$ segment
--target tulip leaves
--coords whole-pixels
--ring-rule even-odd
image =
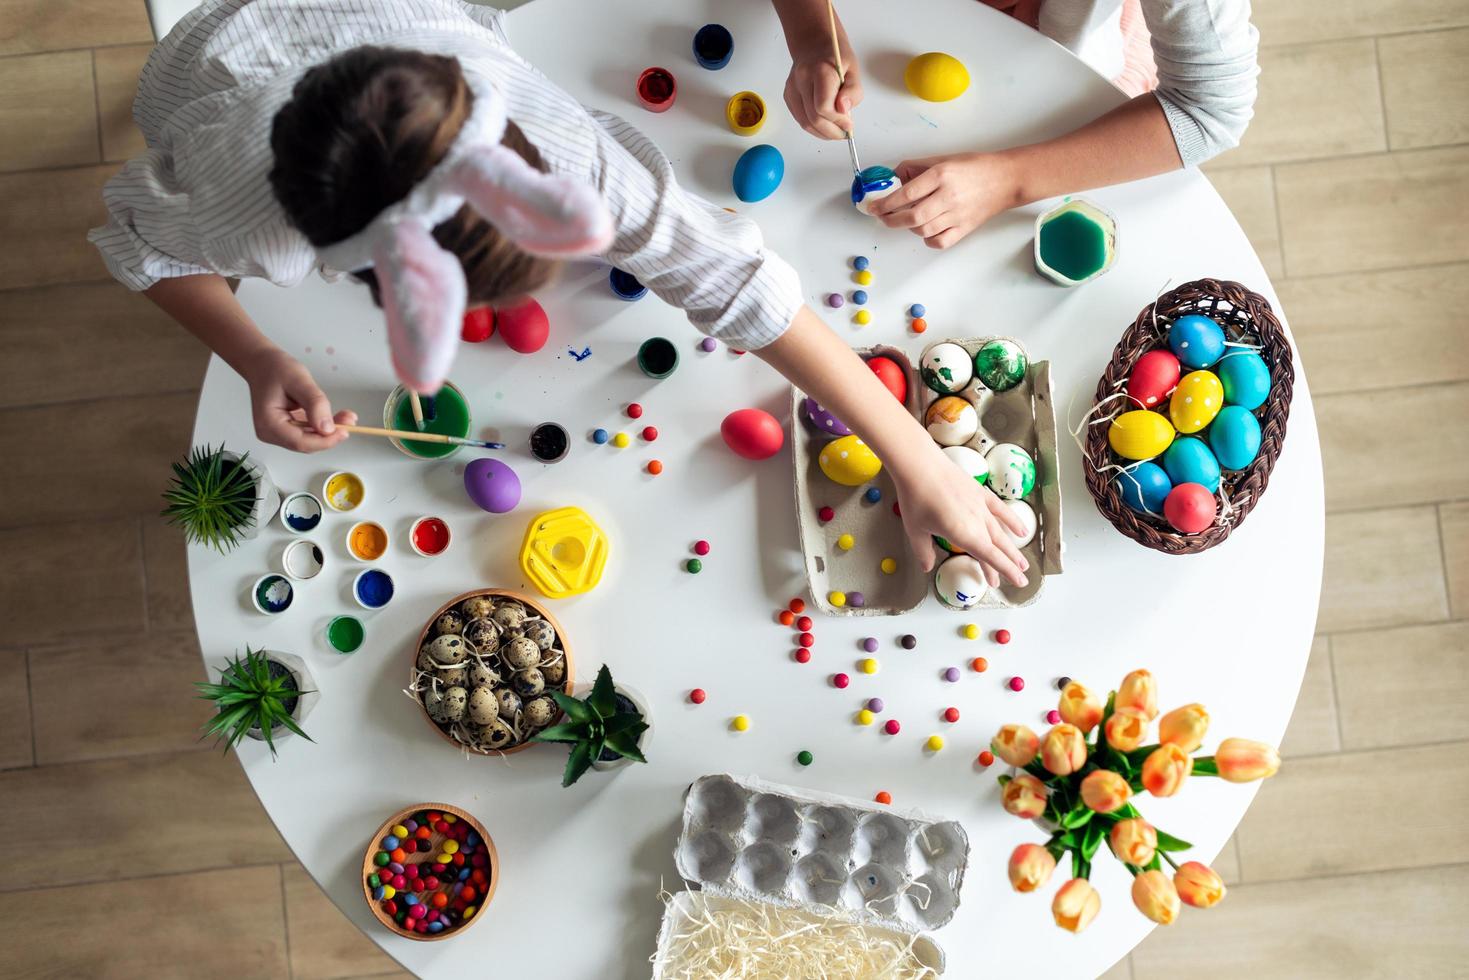
[[[1157,850],[1176,852],[1190,849],[1194,846],[1188,842],[1168,834],[1155,828],[1157,839]]]
[[[1215,776],[1219,776],[1219,770],[1214,756],[1195,758],[1192,763],[1192,774],[1196,775]]]

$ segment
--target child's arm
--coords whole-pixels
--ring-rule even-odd
[[[331,447],[348,437],[347,431],[335,428],[335,423],[355,424],[357,417],[352,411],[332,412],[329,401],[303,365],[265,337],[250,319],[222,276],[207,274],[163,279],[143,291],[145,295],[228,363],[249,384],[256,435],[263,441],[297,451],[311,452]],[[293,420],[308,420],[312,429],[299,428]]]
[[[854,352],[808,308],[802,305],[788,329],[777,340],[754,352],[858,433],[882,461],[897,486],[901,515],[913,552],[925,570],[932,570],[936,556],[932,536],[939,534],[985,564],[991,585],[998,585],[998,574],[1022,586],[1028,564],[1001,525],[1009,526],[1017,535],[1025,532],[1018,520],[989,489],[981,486],[952,463]]]
[[[841,22],[837,19],[837,30],[845,75],[839,77],[834,59],[827,0],[772,0],[782,25],[792,63],[784,91],[784,99],[793,117],[810,134],[827,139],[841,139],[853,127],[849,112],[863,100],[860,69]]]

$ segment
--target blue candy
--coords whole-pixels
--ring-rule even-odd
[[[923,318],[926,314],[926,308],[923,304],[915,303],[910,308],[909,312],[911,317],[916,318]]]
[[[856,271],[863,271],[869,268],[870,262],[866,256],[862,256],[858,255],[853,260],[853,266]]]
[[[1177,319],[1171,326],[1168,336],[1169,346],[1182,364],[1195,369],[1208,368],[1220,359],[1225,350],[1225,335],[1219,324],[1211,318],[1197,314],[1188,314]]]
[[[403,900],[405,905],[409,907],[419,904],[419,899],[415,896],[411,894],[405,895]]]
[[[876,486],[866,489],[864,496],[865,500],[870,503],[876,503],[880,501],[882,497],[881,490]]]
[[[466,843],[472,847],[480,845],[481,840],[477,833],[470,831],[466,837]]]
[[[1172,482],[1162,468],[1151,462],[1142,462],[1120,473],[1114,480],[1126,505],[1137,512],[1161,514],[1164,501],[1172,487]]]
[[[607,443],[610,437],[606,429],[598,428],[592,434],[592,440],[599,445]]]
[[[467,867],[461,869],[458,874],[457,879],[458,881],[462,882],[468,879],[471,874],[471,869]]]
[[[397,849],[401,843],[398,837],[390,834],[382,838],[381,846],[383,850],[390,851]]]
[[[374,900],[382,900],[385,893],[383,886],[380,885],[373,889],[372,895]]]
[[[864,290],[858,289],[853,292],[852,296],[852,300],[855,305],[861,306],[866,304],[868,300],[868,293]]]
[[[427,928],[430,933],[436,933],[440,932],[444,929],[444,925],[442,921],[437,920],[428,924]]]

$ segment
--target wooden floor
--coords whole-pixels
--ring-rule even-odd
[[[1233,887],[1228,902],[1156,933],[1108,977],[1330,978],[1466,976],[1469,964],[1469,404],[1469,2],[1463,0],[1260,0],[1255,16],[1265,44],[1259,113],[1241,148],[1205,168],[1256,244],[1290,316],[1316,400],[1327,480],[1327,565],[1317,638],[1279,776],[1264,788],[1221,863]],[[66,921],[53,941],[6,942],[0,977],[353,977],[392,974],[395,966],[340,917],[291,858],[234,764],[194,741],[205,710],[190,695],[201,666],[191,626],[181,540],[156,518],[168,461],[187,446],[205,351],[145,302],[110,282],[83,232],[102,219],[98,188],[141,143],[128,118],[133,86],[151,40],[140,0],[0,0],[0,447],[0,792],[8,823],[34,843],[0,875],[0,922]]]

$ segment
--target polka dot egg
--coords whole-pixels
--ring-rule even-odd
[[[1176,430],[1181,433],[1192,433],[1201,431],[1211,423],[1223,405],[1224,393],[1222,384],[1216,375],[1207,370],[1198,370],[1185,375],[1179,382],[1169,402],[1169,415]]]
[[[836,483],[846,486],[858,486],[871,480],[881,471],[882,465],[875,453],[857,436],[849,435],[837,439],[823,447],[818,457],[818,463],[823,473]]]

